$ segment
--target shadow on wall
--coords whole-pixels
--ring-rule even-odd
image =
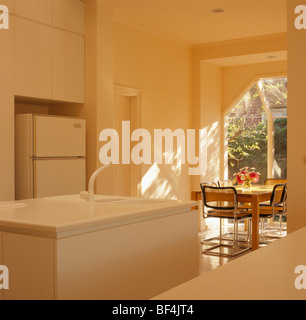
[[[181,154],[182,150],[179,146],[176,150],[169,152],[170,151],[163,152],[163,164],[154,163],[154,164],[144,169],[145,173],[142,178],[140,188],[142,197],[149,198],[183,199],[190,199],[191,183],[191,176],[188,169],[195,166],[188,164],[187,155],[185,155],[185,164],[181,164]],[[202,151],[198,154],[199,158],[198,160],[204,164],[201,172],[197,173],[201,181],[217,181],[220,177],[221,135],[220,122],[218,121],[211,125],[203,128],[200,135],[199,148]],[[165,164],[168,160],[171,164]],[[196,165],[196,167],[199,167],[199,161]],[[159,152],[158,150],[154,150],[155,152]]]
[[[163,156],[166,161],[173,158],[173,164],[159,164],[161,165],[155,163],[151,166],[149,168],[143,176],[142,179],[140,188],[141,192],[141,196],[145,198],[152,198],[171,199],[175,200],[182,199],[188,199],[190,188],[190,183],[188,173],[188,164],[181,165],[180,160],[180,147],[177,152],[164,152]]]
[[[204,157],[206,157],[205,161],[206,165],[202,173],[201,178],[201,182],[206,181],[216,181],[220,178],[221,142],[220,136],[221,132],[219,123],[218,121],[213,123],[213,124],[202,129],[205,133]]]

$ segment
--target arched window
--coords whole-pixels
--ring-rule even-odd
[[[283,178],[287,178],[287,78],[274,78],[272,79],[259,79],[225,117],[227,156],[225,176],[231,178],[243,167],[255,168],[261,174],[259,183],[263,183],[267,177]]]

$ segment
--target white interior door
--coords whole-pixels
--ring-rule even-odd
[[[58,159],[54,160],[34,160],[34,198],[74,194],[78,194],[82,191],[86,190],[86,159]]]
[[[131,196],[131,164],[122,164],[121,159],[122,161],[122,139],[120,139],[120,164],[114,167],[114,194],[122,196]],[[114,98],[115,114],[115,131],[116,129],[120,137],[122,137],[122,121],[131,121],[131,97],[125,96],[115,94]]]

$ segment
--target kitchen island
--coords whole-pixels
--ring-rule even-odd
[[[190,209],[198,204],[188,201],[160,200],[103,196],[97,196],[94,203],[87,202],[76,195],[18,201],[9,204],[0,204],[0,264],[9,267],[9,290],[0,290],[0,299],[59,299],[148,299],[179,284],[198,276],[197,223],[197,212]]]
[[[306,226],[291,233],[287,236],[272,243],[265,247],[242,256],[211,271],[203,273],[202,275],[157,296],[153,300],[236,300],[306,300],[306,256],[305,252],[306,234]]]

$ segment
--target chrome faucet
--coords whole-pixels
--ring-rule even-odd
[[[94,202],[94,195],[95,197],[94,190],[94,184],[97,177],[100,173],[112,165],[110,163],[99,168],[91,175],[88,186],[88,191],[84,191],[80,193],[80,197],[90,202]]]

